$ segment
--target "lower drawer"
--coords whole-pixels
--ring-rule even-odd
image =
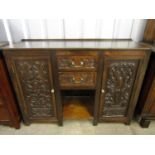
[[[92,89],[96,87],[96,72],[59,72],[59,76],[60,86],[62,88],[73,88],[71,89],[78,88],[84,89],[87,88],[92,88]]]

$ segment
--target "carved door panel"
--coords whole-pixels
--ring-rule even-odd
[[[129,114],[128,112],[129,108],[131,108],[132,104],[131,99],[134,94],[134,87],[136,84],[135,82],[141,61],[142,57],[138,52],[133,55],[133,53],[125,52],[114,52],[108,53],[110,52],[105,52],[104,57],[104,68],[102,81],[102,85],[100,103],[100,119],[110,120],[112,117],[114,121],[120,120],[125,122],[126,121]]]
[[[16,91],[17,96],[23,116],[25,123],[36,122],[44,122],[50,121],[57,120],[56,106],[55,99],[53,82],[52,71],[52,67],[50,54],[48,52],[41,55],[37,54],[39,53],[38,51],[36,55],[26,53],[25,55],[20,55],[20,51],[17,55],[8,55],[7,60],[9,64],[8,66],[11,66],[10,70],[13,74],[12,79],[13,79],[13,83]]]

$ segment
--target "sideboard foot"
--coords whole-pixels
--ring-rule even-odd
[[[148,128],[150,124],[150,121],[144,118],[142,118],[140,122],[140,126],[143,128]]]

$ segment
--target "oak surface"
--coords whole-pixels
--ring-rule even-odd
[[[62,126],[64,115],[63,108],[68,109],[64,111],[70,111],[65,113],[71,113],[70,109],[70,103],[63,107],[62,90],[70,90],[71,92],[74,90],[94,91],[93,98],[94,96],[93,104],[90,105],[93,110],[93,123],[95,126],[99,122],[120,122],[129,124],[132,118],[144,77],[150,54],[150,47],[142,43],[136,43],[130,40],[43,40],[34,41],[30,40],[28,41],[24,41],[16,44],[10,45],[3,49],[3,54],[5,58],[12,82],[14,86],[20,107],[26,123],[41,122],[47,122],[47,118],[43,116],[55,116],[48,119],[49,122],[57,122]],[[77,107],[77,111],[86,112],[86,108],[81,108],[84,110],[78,110],[82,104],[74,104],[73,107]],[[38,116],[37,120],[30,121],[34,115]],[[42,99],[47,96],[48,101],[45,104]],[[32,112],[36,111],[38,113],[28,114],[27,111]],[[54,97],[54,100],[50,100],[49,96]],[[49,95],[51,90],[52,95]],[[40,94],[34,92],[40,92]],[[72,109],[74,112],[75,108]],[[44,113],[42,110],[44,108]]]
[[[45,40],[47,41],[42,40],[38,41],[33,40],[29,41],[25,41],[17,43],[11,44],[3,48],[4,50],[15,49],[83,49],[119,49],[117,50],[126,49],[149,49],[148,46],[144,45],[141,43],[137,43],[133,41],[129,40],[98,40],[92,39],[88,40],[82,39],[77,40],[75,39],[70,40],[64,39],[55,40],[50,39],[52,40]]]

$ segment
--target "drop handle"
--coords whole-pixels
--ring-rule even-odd
[[[103,89],[102,88],[101,93],[105,93],[105,90]]]
[[[75,65],[75,62],[73,61],[70,63],[73,65]]]
[[[81,62],[77,65],[74,61],[71,61],[71,66],[74,67],[78,67],[76,68],[83,66],[84,64],[84,62],[83,61],[79,61]]]
[[[85,79],[81,78],[79,79],[81,80],[76,80],[73,76],[72,81],[76,84],[80,83]]]
[[[84,62],[82,61],[79,63],[82,65],[84,65]]]
[[[51,93],[53,94],[54,93],[54,89],[51,89]]]

